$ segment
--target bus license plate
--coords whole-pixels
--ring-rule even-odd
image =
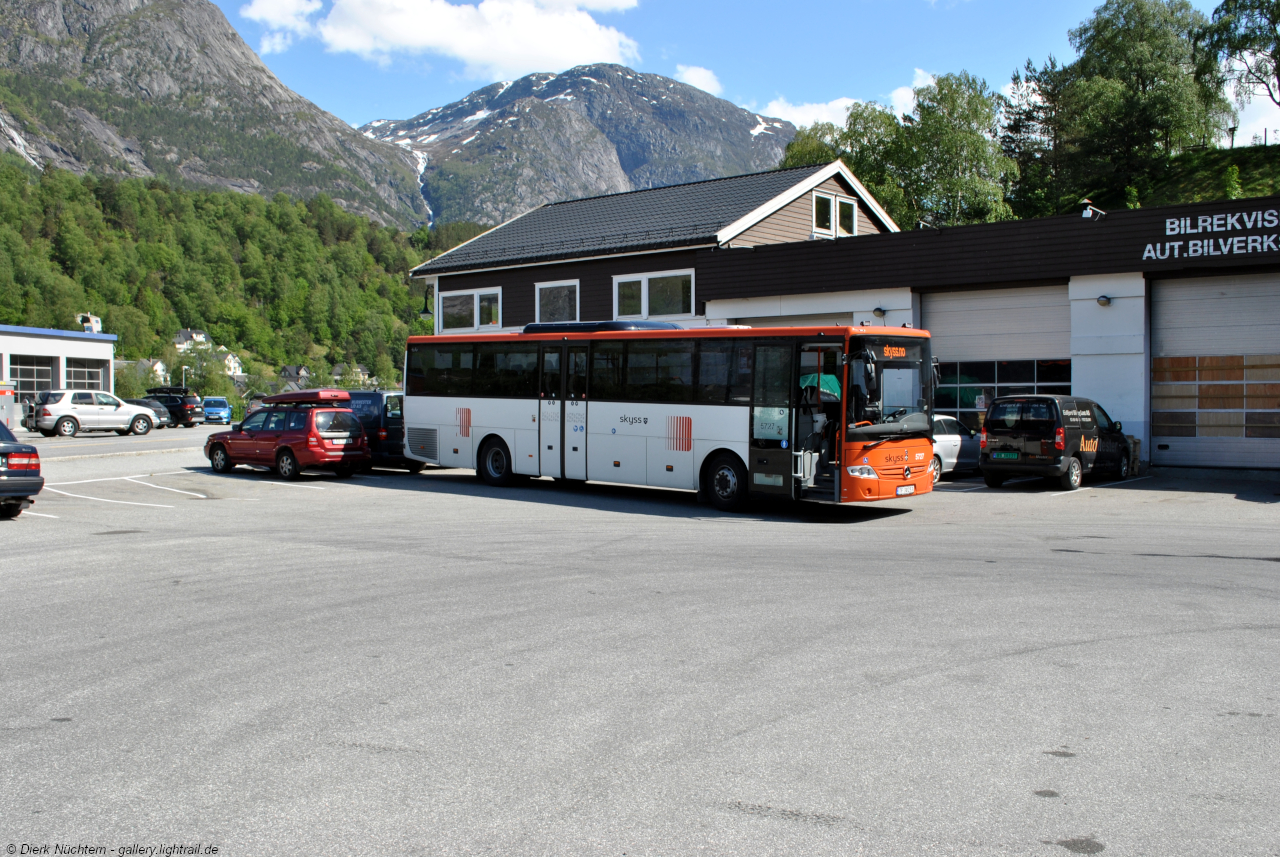
[[[1011,460],[1017,460],[1019,457],[1019,453],[1015,452],[992,452],[992,459]]]
[[[896,489],[896,494],[899,496],[909,495],[913,494],[915,490],[915,486],[911,485],[901,486]]]

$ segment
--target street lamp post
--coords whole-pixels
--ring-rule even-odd
[[[186,383],[185,379],[187,371],[188,371],[188,367],[184,365],[182,368],[182,385],[185,389]]]

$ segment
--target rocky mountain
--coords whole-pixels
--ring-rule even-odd
[[[561,74],[537,73],[513,82],[495,83],[449,105],[437,107],[406,120],[379,120],[360,127],[367,137],[397,145],[423,162],[423,191],[438,221],[468,220],[497,224],[542,203],[767,170],[776,166],[796,129],[788,122],[758,115],[686,84],[657,75],[639,73],[621,65],[601,64],[577,67]]]
[[[407,226],[426,219],[427,211],[419,186],[419,162],[413,152],[368,138],[283,85],[247,46],[213,2],[195,0],[0,0],[0,149],[11,148],[35,166],[50,164],[80,173],[161,177],[188,184],[216,186],[269,195],[281,191],[300,198],[326,192],[345,208],[383,222]]]

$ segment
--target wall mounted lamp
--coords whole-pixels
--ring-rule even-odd
[[[1109,297],[1104,295],[1097,298],[1097,302],[1100,306],[1105,307],[1110,306],[1113,300]]]
[[[882,308],[878,307],[873,310],[873,315],[878,318],[884,318],[886,311]]]

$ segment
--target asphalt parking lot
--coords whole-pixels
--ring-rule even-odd
[[[137,438],[39,439],[48,488],[29,512],[1,525],[5,621],[0,627],[0,844],[216,843],[220,854],[867,854],[871,855],[1280,854],[1280,581],[1280,482],[1143,478],[1067,494],[1028,480],[994,492],[973,479],[947,482],[933,495],[858,508],[763,506],[725,516],[679,492],[536,481],[504,491],[480,485],[469,471],[376,472],[344,481],[316,472],[293,484],[251,470],[216,476],[198,451],[208,429],[174,430]]]

